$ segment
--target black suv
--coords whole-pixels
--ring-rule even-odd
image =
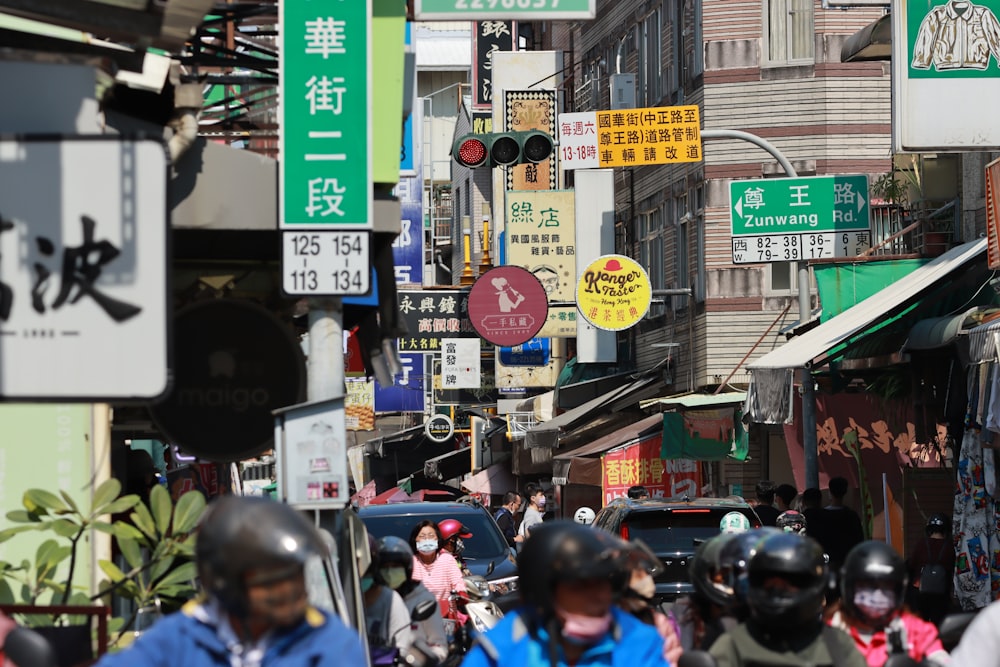
[[[664,562],[665,570],[655,577],[658,602],[669,602],[693,590],[688,573],[690,560],[699,544],[720,533],[720,522],[725,515],[734,511],[744,514],[754,528],[762,524],[751,506],[741,500],[717,498],[683,498],[636,500],[617,498],[599,512],[593,522],[594,526],[629,540],[641,539]]]
[[[406,502],[382,505],[370,505],[358,508],[358,514],[370,534],[377,538],[393,535],[408,541],[413,527],[425,519],[438,523],[449,518],[458,520],[472,532],[472,537],[463,540],[465,547],[462,557],[472,574],[482,576],[492,583],[502,583],[507,592],[496,596],[495,600],[505,612],[517,604],[519,597],[517,590],[517,570],[514,550],[510,548],[488,509],[478,503],[454,502]]]

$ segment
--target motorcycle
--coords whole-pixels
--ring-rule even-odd
[[[448,608],[444,614],[445,630],[449,645],[449,652],[452,657],[459,657],[468,651],[476,637],[494,627],[504,615],[501,609],[492,599],[494,587],[482,575],[471,575],[464,578],[465,587],[463,591],[453,591],[449,597]]]
[[[375,667],[400,667],[404,666],[419,667],[433,667],[438,664],[433,651],[422,639],[416,639],[412,645],[402,651],[394,646],[383,647],[379,646],[370,646],[371,664]],[[411,613],[411,622],[418,623],[425,620],[437,612],[438,606],[436,602],[431,600],[417,605]]]

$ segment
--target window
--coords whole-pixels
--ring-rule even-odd
[[[640,215],[639,262],[646,270],[653,290],[663,289],[665,285],[664,238],[664,214],[663,207],[645,211]],[[662,308],[654,305],[649,311],[652,317],[663,313]]]
[[[775,292],[786,292],[797,289],[797,264],[794,262],[773,262],[769,264],[770,272],[770,291]]]
[[[690,4],[691,11],[690,16],[691,23],[689,30],[691,35],[692,65],[689,70],[688,75],[691,79],[700,75],[704,72],[704,53],[702,19],[702,0],[692,0]]]
[[[773,64],[812,63],[814,58],[814,27],[813,0],[768,0],[764,5],[765,14],[764,18],[767,62]]]
[[[677,288],[684,288],[689,287],[689,250],[688,246],[689,234],[689,229],[692,218],[690,215],[686,214],[679,219],[677,238],[676,261],[676,272]]]
[[[668,90],[672,95],[682,87],[682,81],[684,53],[683,34],[683,10],[682,3],[671,2],[668,6],[668,22],[672,26],[671,35],[671,58],[668,71]]]
[[[642,21],[640,29],[639,62],[639,86],[645,106],[655,106],[661,99],[663,95],[662,43],[661,34],[661,10],[657,9]]]

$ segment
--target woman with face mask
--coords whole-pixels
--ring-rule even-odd
[[[410,544],[414,552],[413,561],[412,578],[422,583],[435,597],[441,605],[442,613],[446,613],[449,606],[449,597],[452,591],[464,591],[465,586],[459,565],[451,554],[442,550],[442,540],[437,524],[429,520],[424,520],[416,525],[410,535]]]
[[[520,581],[521,605],[507,613],[501,621],[484,635],[479,636],[462,663],[463,667],[556,667],[562,665],[581,667],[669,667],[664,657],[663,641],[655,629],[622,610],[616,603],[629,575],[630,545],[612,534],[570,521],[545,522],[535,527],[517,558]]]
[[[881,667],[891,653],[905,653],[922,665],[948,665],[950,659],[941,642],[936,627],[910,612],[903,604],[908,577],[903,559],[891,546],[879,541],[865,541],[853,547],[846,557],[841,574],[841,598],[828,623],[845,631],[850,635],[870,666]]]

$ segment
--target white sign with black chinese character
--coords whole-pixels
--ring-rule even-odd
[[[480,343],[478,338],[448,338],[442,339],[441,356],[441,388],[446,389],[463,389],[478,388],[481,383]]]
[[[0,396],[6,399],[38,399],[76,401],[150,399],[162,396],[168,389],[168,347],[170,324],[167,287],[168,236],[166,191],[168,158],[163,142],[105,136],[0,140]]]

